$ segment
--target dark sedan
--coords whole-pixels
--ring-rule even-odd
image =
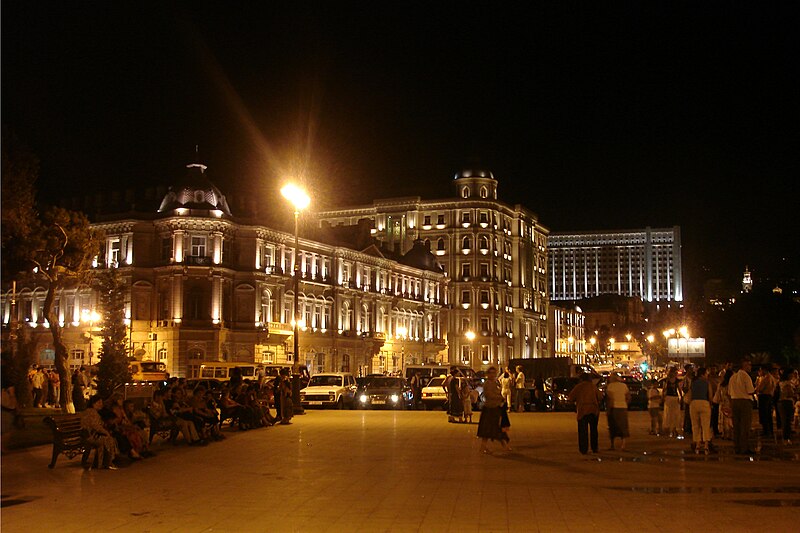
[[[408,384],[405,379],[397,377],[379,376],[370,376],[363,379],[363,384],[358,392],[355,405],[363,409],[372,408],[405,409],[412,407],[413,397],[411,388]]]
[[[547,409],[553,411],[566,411],[575,410],[575,406],[574,402],[569,401],[568,396],[569,392],[578,384],[580,378],[574,377],[553,377],[545,380],[545,404]]]

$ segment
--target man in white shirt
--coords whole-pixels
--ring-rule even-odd
[[[525,375],[524,375],[522,366],[517,366],[514,387],[514,409],[519,412],[523,412],[524,410]]]
[[[752,366],[750,360],[744,359],[738,372],[733,375],[729,381],[728,390],[731,400],[734,445],[735,453],[749,455],[754,453],[749,447],[749,438],[752,421],[754,385],[749,374]]]
[[[34,407],[45,407],[46,395],[44,395],[43,390],[46,379],[43,369],[40,366],[32,377],[33,401]]]

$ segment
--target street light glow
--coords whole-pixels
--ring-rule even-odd
[[[647,341],[650,343],[653,343],[655,339],[655,336],[653,334],[649,334],[647,337]]]
[[[297,211],[304,209],[310,204],[310,198],[304,190],[294,184],[290,183],[281,188],[281,193],[285,198],[291,202]]]
[[[396,335],[399,337],[405,338],[408,332],[407,328],[403,326],[398,326],[396,329]]]
[[[689,336],[688,330],[687,326],[682,326],[679,328],[679,332],[684,338],[688,338]]]
[[[465,337],[470,341],[472,341],[474,340],[476,336],[474,332],[470,330],[465,333]]]

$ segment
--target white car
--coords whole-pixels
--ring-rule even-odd
[[[307,386],[300,391],[300,398],[303,408],[316,407],[333,407],[341,409],[354,407],[357,387],[355,379],[351,373],[320,373],[311,377]]]
[[[446,403],[447,399],[446,391],[443,385],[446,378],[444,375],[439,377],[435,377],[430,379],[427,384],[422,390],[422,401],[427,410],[439,407],[443,407]]]

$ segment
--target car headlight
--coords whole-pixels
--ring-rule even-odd
[[[330,392],[329,395],[329,399],[330,401],[334,401],[336,400],[336,396],[334,392]]]
[[[368,398],[366,394],[362,394],[359,399],[361,403],[366,403],[368,399]]]
[[[399,399],[398,395],[396,394],[392,394],[390,398],[393,403],[397,403]]]
[[[304,401],[305,399],[305,394],[303,393],[301,393],[300,396],[301,401]]]
[[[558,399],[562,401],[567,401],[568,399],[568,395],[563,393],[559,393],[558,395]]]

